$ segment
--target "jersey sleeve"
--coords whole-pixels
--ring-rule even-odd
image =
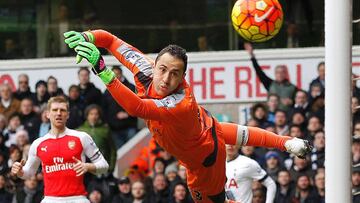
[[[256,161],[252,160],[251,160],[250,164],[251,170],[249,170],[249,175],[252,179],[260,181],[265,180],[267,178],[267,174]]]
[[[34,175],[35,175],[36,172],[40,165],[41,161],[37,155],[37,150],[38,142],[35,141],[30,147],[28,157],[28,161],[27,159],[25,166],[23,167],[24,175],[20,178],[24,179],[27,179]]]
[[[172,113],[171,109],[177,107],[178,104],[184,99],[185,95],[181,94],[176,95],[176,94],[171,95],[162,99],[143,99],[138,96],[131,91],[116,78],[114,81],[107,86],[107,88],[111,94],[118,104],[124,108],[128,114],[135,117],[139,117],[144,119],[162,121],[167,121],[176,115]],[[185,108],[179,108],[176,110],[185,111]],[[181,112],[176,112],[180,114],[181,116]]]
[[[109,51],[125,66],[134,74],[135,78],[145,85],[145,83],[149,83],[150,79],[152,76],[152,68],[155,62],[150,58],[148,57],[136,48],[115,36],[108,32],[103,30],[95,30],[90,32],[94,35],[95,41],[95,45],[99,47],[105,48]]]
[[[109,167],[108,163],[107,162],[91,137],[91,136],[86,133],[83,132],[82,141],[84,152],[84,153],[96,167],[96,174],[99,174],[106,173]]]

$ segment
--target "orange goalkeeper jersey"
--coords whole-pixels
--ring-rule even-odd
[[[117,59],[133,73],[137,91],[137,96],[132,92],[117,79],[107,86],[109,91],[117,102],[131,115],[145,119],[148,127],[156,141],[165,149],[179,160],[183,165],[189,169],[195,169],[203,166],[207,167],[213,165],[217,156],[218,141],[213,127],[214,121],[210,114],[203,108],[198,105],[190,88],[185,79],[174,92],[174,93],[164,98],[155,93],[152,83],[152,70],[154,65],[154,61],[132,46],[113,35],[103,30],[91,31],[94,36],[96,46],[105,48],[111,52]]]

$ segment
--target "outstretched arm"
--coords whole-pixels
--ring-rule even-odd
[[[97,47],[105,48],[108,50],[125,66],[135,75],[139,72],[146,72],[151,71],[151,67],[153,66],[154,62],[153,60],[145,55],[140,51],[136,48],[115,36],[108,32],[104,30],[95,30],[90,32],[94,37],[94,42]]]
[[[164,98],[163,100],[147,99],[142,99],[134,93],[118,80],[115,75],[111,70],[106,67],[104,61],[95,45],[87,42],[81,42],[75,49],[78,55],[87,59],[93,66],[92,70],[95,74],[99,76],[106,86],[111,94],[117,102],[119,104],[125,109],[128,114],[145,119],[160,120],[167,120],[171,116],[171,112],[166,108],[168,107],[166,102],[168,98]],[[179,100],[174,97],[175,101],[172,103],[176,103]]]
[[[65,42],[70,48],[77,48],[80,42],[89,42],[94,44],[99,47],[105,48],[109,51],[125,66],[135,75],[139,73],[139,72],[143,72],[145,76],[150,76],[152,72],[151,69],[154,63],[152,59],[148,57],[136,48],[108,32],[103,30],[96,30],[92,31],[81,32],[69,31],[65,33],[64,32]],[[77,58],[77,64],[81,61],[82,57],[78,55]]]
[[[251,58],[252,63],[257,75],[267,91],[269,91],[271,83],[274,81],[266,75],[258,63],[253,52],[253,48],[251,44],[249,43],[244,43],[244,47],[245,49],[249,54]]]

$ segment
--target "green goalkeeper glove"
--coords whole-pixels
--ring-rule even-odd
[[[100,78],[106,85],[112,82],[115,78],[116,77],[114,72],[106,67],[103,59],[98,49],[94,44],[87,42],[79,42],[75,49],[77,53],[77,57],[79,56],[88,60],[88,61],[92,66],[92,70],[95,74],[99,76]]]
[[[88,31],[80,33],[81,32],[72,31],[68,31],[63,34],[65,38],[65,42],[71,49],[77,47],[80,42],[89,42],[94,43],[94,37],[92,33]],[[82,57],[77,55],[76,59],[76,63],[80,63],[82,59]]]

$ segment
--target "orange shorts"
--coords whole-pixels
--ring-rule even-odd
[[[216,132],[216,136],[217,142],[217,150],[216,155],[215,161],[212,165],[208,166],[203,166],[197,169],[187,170],[187,183],[194,201],[201,203],[223,203],[225,199],[224,189],[226,181],[226,172],[225,168],[226,160],[226,154],[225,143],[223,135],[223,131],[220,124],[215,120],[214,121],[215,130],[212,132]]]

